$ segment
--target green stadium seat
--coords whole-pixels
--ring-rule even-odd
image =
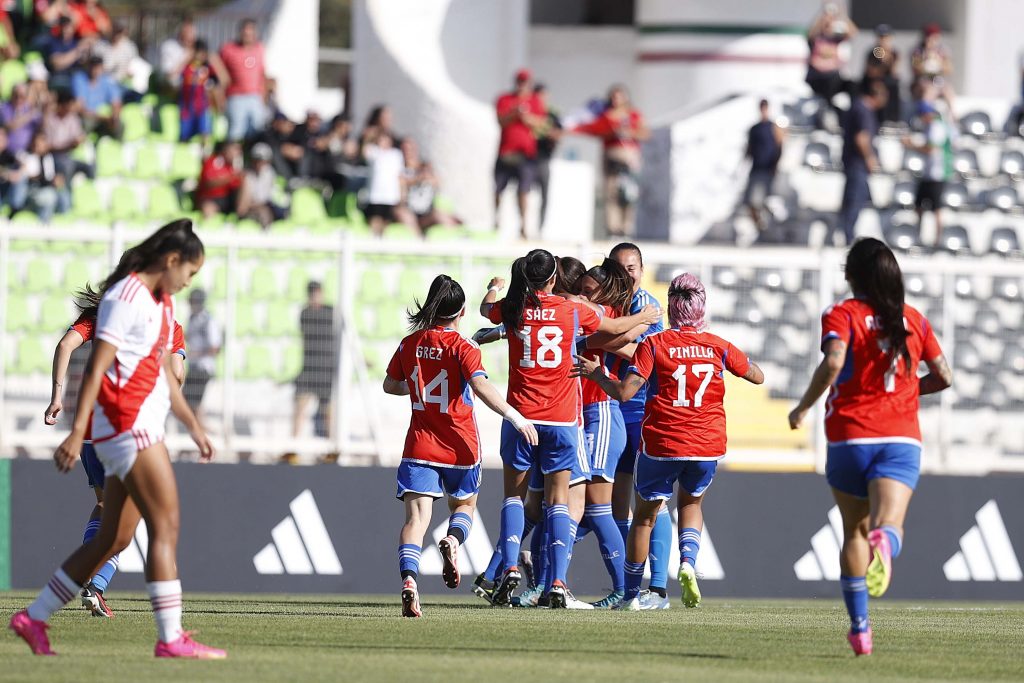
[[[402,270],[399,276],[397,298],[399,302],[411,304],[414,298],[418,298],[421,302],[425,299],[429,288],[429,282],[422,271],[414,268],[407,268]]]
[[[161,179],[166,175],[162,165],[157,147],[151,144],[142,144],[137,148],[134,167],[133,176],[139,179]]]
[[[410,241],[418,239],[419,235],[410,227],[400,223],[393,223],[385,227],[383,234],[383,239],[389,241]]]
[[[457,242],[466,238],[465,232],[461,228],[453,226],[436,225],[426,229],[426,240],[434,242]]]
[[[227,139],[229,128],[228,120],[226,116],[221,114],[214,115],[212,136],[214,141],[219,142]]]
[[[26,297],[12,294],[8,299],[6,314],[6,328],[8,332],[34,329],[36,325],[35,310],[29,306],[29,301]]]
[[[340,191],[333,193],[326,206],[327,215],[332,218],[347,217],[347,206],[349,194]]]
[[[100,139],[96,146],[96,174],[101,177],[122,176],[126,175],[126,172],[123,155],[123,148],[120,142],[108,137],[105,137]]]
[[[270,350],[266,345],[260,344],[250,344],[246,346],[245,357],[245,363],[241,375],[242,379],[273,379],[276,375],[272,355]]]
[[[323,221],[327,216],[326,210],[322,196],[319,192],[310,188],[299,188],[293,192],[291,205],[290,220],[300,225],[313,226]]]
[[[90,278],[89,268],[83,260],[74,259],[65,264],[63,276],[63,290],[69,293],[73,292],[85,286]]]
[[[180,135],[180,114],[178,105],[171,103],[159,106],[158,115],[160,129],[159,138],[167,142],[178,142]]]
[[[44,57],[40,52],[34,51],[23,53],[22,57],[22,61],[26,67],[36,62],[44,62]]]
[[[17,354],[16,373],[20,375],[30,375],[38,373],[46,373],[50,371],[52,356],[50,352],[51,347],[36,336],[30,335],[20,338],[17,347]]]
[[[143,106],[152,110],[156,108],[159,103],[160,99],[159,95],[155,93],[147,93],[142,96],[140,101]]]
[[[499,241],[499,236],[497,230],[485,228],[486,229],[470,230],[466,231],[467,236],[473,241],[485,243],[495,243]]]
[[[28,263],[25,273],[24,291],[30,293],[41,293],[55,290],[57,285],[52,268],[52,259],[35,258]]]
[[[15,59],[9,59],[0,64],[0,95],[5,101],[10,99],[14,86],[23,83],[27,82],[28,78],[26,67],[22,61]]]
[[[118,185],[113,188],[110,199],[110,207],[107,215],[112,220],[118,221],[131,220],[141,216],[137,192],[134,188],[124,185]]]
[[[105,210],[100,194],[91,180],[82,180],[72,184],[72,204],[70,214],[78,218],[95,218],[100,216]]]
[[[261,332],[260,326],[255,311],[255,306],[252,301],[245,299],[236,299],[234,322],[235,334],[239,337],[245,337],[254,335]]]
[[[303,363],[302,352],[302,347],[299,342],[289,344],[285,347],[282,357],[282,363],[280,364],[276,378],[280,382],[289,382],[295,379],[301,372]]]
[[[274,269],[266,265],[260,265],[253,269],[251,275],[249,296],[258,301],[265,301],[278,298],[282,295]]]
[[[197,152],[197,148],[187,143],[179,143],[174,148],[171,159],[170,179],[174,180],[191,179],[198,179],[202,165],[201,153]]]
[[[154,219],[173,219],[181,216],[181,208],[178,199],[177,193],[173,186],[166,184],[153,185],[149,192],[148,205],[146,213],[147,217]]]
[[[299,309],[292,304],[282,301],[276,301],[269,304],[266,309],[266,319],[265,332],[268,337],[285,337],[294,336],[299,333],[298,321],[299,317]]]
[[[391,300],[391,289],[387,284],[383,275],[379,269],[375,268],[367,268],[361,273],[357,294],[358,299],[361,305],[369,305],[371,306]]]
[[[332,305],[336,305],[338,301],[338,269],[335,267],[331,267],[325,273],[321,281],[324,301]]]
[[[385,368],[382,354],[377,347],[367,345],[363,350],[364,360],[372,377],[382,373]]]
[[[43,334],[52,335],[67,328],[74,319],[75,310],[71,299],[63,294],[49,297],[43,301],[41,308],[41,316],[39,322],[39,329]]]
[[[226,267],[220,267],[213,273],[213,281],[212,290],[210,294],[213,298],[222,300],[226,298],[227,294],[227,271]]]
[[[234,223],[234,227],[235,231],[244,233],[255,234],[263,234],[263,229],[259,222],[252,219],[241,219]]]
[[[12,223],[20,225],[42,225],[38,215],[26,209],[16,212],[10,219]]]
[[[441,194],[436,194],[434,199],[433,206],[438,210],[448,214],[455,214],[455,205],[453,199]]]
[[[149,116],[144,107],[138,103],[129,103],[123,105],[120,116],[122,127],[122,140],[126,142],[130,142],[142,139],[148,136],[150,131]]]
[[[298,302],[304,302],[307,298],[307,286],[309,281],[314,279],[307,270],[301,267],[294,267],[289,271],[286,292],[287,301]]]
[[[381,340],[398,341],[405,335],[407,322],[405,316],[405,309],[398,306],[390,305],[392,306],[384,306],[377,309],[378,315],[374,338]]]
[[[373,339],[376,331],[376,322],[377,312],[373,307],[362,305],[356,307],[355,314],[355,329],[358,336],[363,339]]]

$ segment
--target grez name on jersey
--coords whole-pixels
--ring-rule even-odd
[[[436,347],[416,346],[416,357],[420,359],[441,360],[443,356],[443,349]]]
[[[552,309],[547,309],[533,308],[524,310],[524,321],[530,322],[545,321],[556,322],[556,311]]]
[[[668,351],[670,359],[711,359],[715,358],[715,354],[712,348],[700,346],[688,346],[686,347],[669,347]]]

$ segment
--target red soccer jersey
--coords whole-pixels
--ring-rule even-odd
[[[215,154],[207,158],[203,163],[196,193],[199,202],[224,198],[240,187],[243,175],[225,161],[223,156]]]
[[[500,136],[498,155],[517,154],[522,154],[528,158],[535,158],[537,154],[537,141],[536,136],[530,127],[520,120],[516,119],[502,126]],[[499,97],[496,103],[496,110],[499,117],[510,113],[518,108],[525,112],[539,116],[544,116],[546,112],[540,98],[532,94],[522,99],[516,93],[508,93]]]
[[[473,408],[473,394],[468,382],[474,376],[486,374],[481,361],[481,353],[477,344],[464,338],[453,328],[435,327],[414,332],[402,340],[387,369],[387,377],[397,381],[405,381],[409,388],[413,411],[402,457],[416,462],[443,467],[468,468],[475,466],[480,460],[479,438]]]
[[[921,360],[932,360],[941,355],[941,349],[929,323],[920,312],[910,306],[904,305],[904,320],[908,333],[907,342],[911,363],[909,374],[901,359],[894,365],[885,339],[879,337],[873,309],[865,300],[847,299],[829,308],[822,316],[822,345],[833,338],[847,342],[846,363],[829,393],[825,423],[826,436],[829,443],[908,440],[919,444],[921,437],[918,420],[919,388],[916,370]]]
[[[580,424],[582,401],[579,381],[570,375],[574,363],[572,354],[577,334],[588,335],[597,330],[601,316],[584,304],[570,301],[559,296],[537,292],[541,307],[524,309],[521,329],[508,333],[509,361],[510,367],[507,402],[529,419],[539,424],[562,426],[575,426]],[[490,307],[488,318],[495,323],[503,323],[500,301]]]
[[[584,406],[611,400],[596,382],[584,381],[582,384],[582,400]],[[586,349],[581,355],[591,360],[595,360],[601,363],[601,368],[606,374],[610,376],[605,366],[605,352],[601,350],[590,349]],[[610,318],[618,317],[617,313],[610,306],[601,306],[604,310],[604,314]]]
[[[728,341],[708,332],[698,332],[691,328],[672,328],[648,337],[639,345],[628,371],[648,380],[649,386],[642,429],[641,449],[653,459],[717,459],[725,456],[727,440],[724,401],[725,388],[723,370],[727,369],[736,376],[744,376],[750,366],[747,356]]]

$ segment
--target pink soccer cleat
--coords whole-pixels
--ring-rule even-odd
[[[870,628],[862,633],[857,633],[849,632],[847,639],[856,656],[862,656],[871,655],[873,647],[872,636],[872,632]]]
[[[865,575],[865,581],[869,596],[875,598],[882,597],[890,585],[892,573],[892,548],[887,534],[880,529],[872,529],[868,535],[868,541],[871,552],[871,559]]]
[[[407,577],[403,583],[403,589],[401,594],[402,600],[402,616],[410,618],[420,618],[422,615],[419,599],[417,583],[412,577]]]
[[[46,622],[32,619],[25,609],[13,615],[8,627],[27,643],[34,654],[39,655],[57,655],[52,651],[46,631],[50,627]]]
[[[154,656],[162,658],[220,659],[227,659],[227,654],[224,650],[211,647],[199,643],[191,638],[194,632],[183,631],[178,639],[167,643],[158,641],[155,647]]]
[[[443,569],[442,574],[445,585],[451,589],[455,589],[459,586],[461,577],[458,567],[458,541],[452,536],[447,536],[439,542],[438,546],[443,562]]]

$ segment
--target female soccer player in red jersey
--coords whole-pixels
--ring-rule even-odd
[[[402,340],[388,367],[383,389],[388,394],[411,396],[412,416],[398,477],[397,497],[405,503],[406,521],[400,534],[399,562],[402,579],[402,616],[421,617],[417,581],[421,546],[430,521],[433,500],[447,494],[451,513],[447,535],[438,545],[443,561],[443,578],[449,589],[459,587],[458,549],[470,534],[480,481],[480,447],[472,400],[473,393],[491,409],[504,416],[530,446],[538,444],[537,431],[518,411],[508,405],[488,380],[482,365],[479,346],[458,333],[458,323],[465,313],[465,294],[460,284],[445,274],[435,277],[424,303],[408,315],[412,333]]]
[[[844,541],[841,553],[841,586],[852,626],[847,638],[856,655],[866,655],[872,652],[872,633],[868,617],[868,596],[880,597],[891,581],[892,561],[901,551],[903,522],[920,470],[921,435],[918,420],[919,396],[941,391],[952,385],[952,374],[928,321],[920,312],[904,303],[904,287],[900,268],[891,250],[878,239],[866,238],[854,243],[848,254],[844,273],[854,296],[827,309],[822,317],[822,351],[826,355],[815,371],[804,396],[789,415],[790,427],[798,428],[817,399],[830,387],[825,424],[828,446],[826,475],[843,519]],[[916,372],[922,359],[930,372],[919,379]]]
[[[496,303],[497,291],[492,286],[481,305],[481,312],[494,323],[503,323],[508,328],[510,372],[508,402],[537,425],[539,444],[535,447],[528,444],[507,425],[503,425],[501,450],[505,468],[505,497],[501,518],[501,537],[506,568],[494,594],[495,603],[504,604],[521,579],[517,562],[524,525],[523,499],[531,466],[537,462],[545,476],[546,521],[551,539],[552,585],[550,595],[551,607],[565,607],[568,598],[565,580],[572,534],[568,507],[570,474],[581,455],[579,431],[581,400],[579,383],[571,375],[573,346],[577,335],[614,330],[614,325],[584,304],[553,295],[557,270],[555,258],[546,250],[536,249],[514,262],[508,295]]]
[[[625,595],[618,608],[641,609],[637,599],[648,554],[651,531],[662,503],[672,497],[674,484],[678,483],[679,546],[681,558],[679,576],[685,606],[694,608],[701,599],[694,568],[703,526],[701,503],[705,492],[712,482],[717,463],[726,453],[726,430],[724,369],[757,385],[765,380],[760,368],[729,342],[706,331],[705,310],[706,293],[700,280],[689,273],[675,277],[668,290],[668,310],[671,329],[647,337],[637,348],[625,379],[613,380],[596,361],[579,357],[579,372],[597,383],[612,399],[627,401],[646,383],[649,389],[634,477],[637,496],[634,515],[628,538],[625,568]]]
[[[167,382],[174,312],[172,295],[185,287],[204,262],[204,247],[187,219],[167,224],[128,252],[102,286],[93,349],[85,371],[73,429],[53,455],[59,471],[68,472],[79,455],[92,411],[92,434],[96,452],[106,471],[103,518],[97,535],[70,555],[31,605],[13,616],[9,626],[28,643],[34,654],[52,654],[46,632],[49,617],[72,599],[116,549],[124,548],[134,531],[137,520],[121,515],[129,499],[138,507],[150,533],[145,577],[159,633],[154,655],[159,657],[224,658],[226,652],[197,643],[181,627],[181,589],[176,567],[179,503],[174,476],[163,439],[168,408],[186,424],[204,459],[213,457],[213,447],[187,405],[177,382]]]
[[[68,329],[55,348],[52,369],[51,401],[44,414],[44,422],[48,425],[55,425],[59,414],[63,408],[62,394],[70,359],[73,352],[93,339],[100,296],[88,289],[78,293],[78,305],[81,310],[79,318]],[[87,543],[98,531],[103,508],[103,487],[105,479],[105,471],[92,444],[91,429],[87,429],[80,456],[90,486],[94,490],[96,501],[83,536],[83,543]],[[104,594],[118,566],[118,555],[114,554],[81,590],[82,604],[96,617],[113,617],[112,613],[104,598]],[[180,386],[184,378],[185,343],[182,327],[175,320],[172,338],[172,375]],[[138,509],[129,501],[122,515],[135,515],[139,518]]]

